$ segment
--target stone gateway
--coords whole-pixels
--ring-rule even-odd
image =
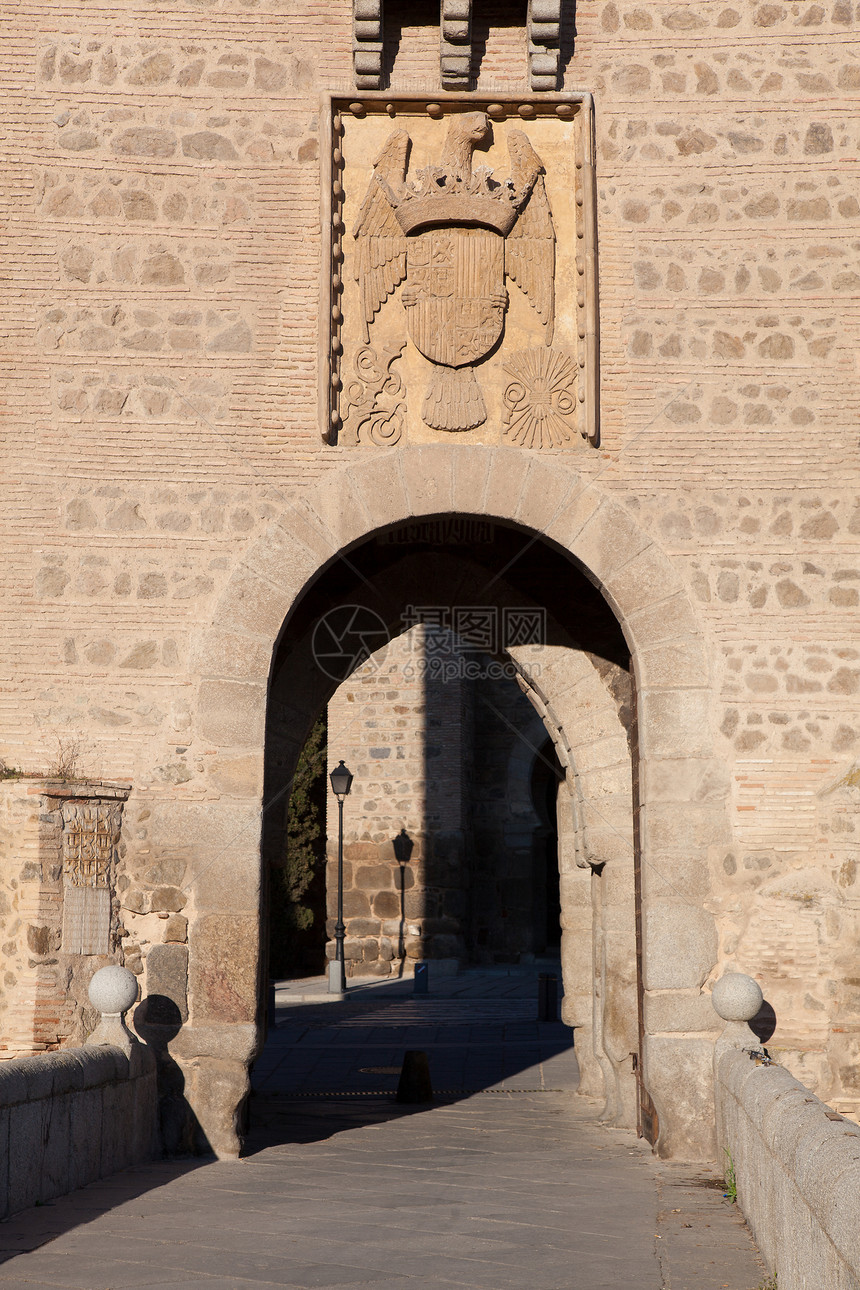
[[[344,817],[349,977],[530,955],[560,926],[565,1019],[574,1027],[585,1092],[603,1097],[613,1122],[638,1126],[664,1155],[705,1158],[714,1152],[712,984],[732,970],[760,983],[779,1062],[837,1111],[859,1110],[860,545],[857,403],[857,6],[844,1],[737,4],[679,0],[507,4],[423,24],[405,6],[329,0],[313,8],[224,0],[71,8],[1,2],[5,40],[4,546],[0,830],[0,1059],[80,1044],[96,1023],[86,990],[96,968],[122,964],[139,979],[135,1027],[156,1051],[174,1142],[238,1152],[250,1068],[264,1041],[270,877],[284,863],[291,786],[308,733],[327,709],[330,764],[344,757],[357,778]]]

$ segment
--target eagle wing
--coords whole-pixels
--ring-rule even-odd
[[[374,171],[353,231],[357,252],[354,275],[359,287],[365,341],[369,340],[369,325],[381,306],[406,275],[406,239],[396,219],[389,195],[405,182],[411,140],[405,130],[395,130],[386,141],[374,165]]]
[[[526,195],[516,222],[505,242],[505,272],[526,295],[545,327],[547,345],[552,343],[554,320],[555,233],[550,205],[545,186],[543,164],[523,132],[513,129],[507,138],[512,167],[512,179],[516,193]]]

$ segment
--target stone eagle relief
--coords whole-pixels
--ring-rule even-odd
[[[542,324],[545,346],[552,343],[554,310],[555,233],[544,181],[544,165],[522,130],[507,131],[511,178],[497,180],[491,167],[472,167],[474,149],[491,138],[491,123],[485,112],[468,112],[452,117],[439,165],[428,165],[406,180],[411,142],[406,130],[394,130],[381,149],[354,230],[357,279],[365,344],[369,342],[371,321],[404,278],[402,297],[410,339],[432,365],[422,412],[425,423],[436,430],[465,431],[483,424],[488,415],[474,368],[502,340],[508,297],[504,279],[509,276],[526,295]]]

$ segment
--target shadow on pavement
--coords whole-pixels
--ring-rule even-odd
[[[503,971],[474,970],[440,981],[431,994],[413,994],[411,981],[358,987],[343,1000],[321,996],[291,1003],[288,989],[281,990],[275,1025],[253,1072],[249,1130],[244,1155],[279,1143],[305,1143],[325,1139],[356,1126],[385,1121],[480,1094],[493,1098],[577,1090],[579,1075],[571,1029],[559,1021],[538,1021],[538,970],[511,969]],[[433,1089],[433,1102],[406,1106],[394,1100],[406,1051],[426,1052]]]
[[[130,1204],[133,1208],[125,1213],[131,1228],[134,1221],[133,1203],[166,1184],[213,1162],[215,1157],[199,1156],[187,1159],[158,1161],[128,1168],[116,1175],[106,1177],[58,1198],[12,1215],[0,1224],[0,1266],[24,1252],[36,1250],[60,1236]]]

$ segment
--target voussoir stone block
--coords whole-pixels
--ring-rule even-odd
[[[699,635],[699,625],[686,594],[679,593],[653,603],[631,613],[625,620],[634,639],[637,650],[660,646],[669,641]],[[611,592],[611,577],[609,583]]]
[[[235,572],[218,604],[218,617],[225,627],[248,631],[254,634],[275,639],[302,583],[294,586],[271,581],[268,577],[262,577],[246,568]],[[258,551],[254,557],[261,561],[263,554]],[[277,565],[272,563],[273,574],[277,572]],[[309,562],[306,566],[308,573],[313,566]]]
[[[680,577],[670,559],[653,543],[647,545],[621,567],[613,571],[606,593],[621,620],[655,603],[664,601],[673,594],[683,594],[684,590]]]
[[[559,468],[555,462],[551,465],[532,458],[521,494],[516,517],[525,526],[537,532],[545,532],[562,512],[569,496],[579,482],[579,477],[571,471]]]
[[[252,574],[260,575],[266,582],[284,590],[292,600],[331,554],[328,544],[320,540],[313,549],[309,549],[292,533],[280,525],[271,525],[248,553],[245,564]],[[274,611],[278,619],[273,630],[278,631],[285,615],[284,601],[281,597],[272,596],[271,601],[278,606]]]
[[[308,522],[318,531],[320,542],[330,558],[338,551],[353,544],[364,536],[374,527],[364,506],[361,488],[353,476],[353,470],[338,471],[336,484],[329,484],[324,477],[314,488],[294,509],[301,515],[307,512]],[[292,511],[285,516],[288,526],[292,518]],[[309,549],[315,549],[309,542]]]
[[[219,746],[261,746],[265,725],[266,691],[264,685],[228,680],[206,680],[201,682],[198,694],[198,731],[201,737]]]
[[[650,544],[650,538],[623,508],[609,500],[605,500],[589,519],[575,539],[573,550],[578,560],[594,575],[611,583],[612,570],[625,563]]]
[[[668,642],[658,648],[637,651],[636,660],[638,676],[641,685],[649,689],[706,686],[709,680],[709,670],[702,637],[694,636]]]
[[[528,466],[528,462],[522,456],[505,449],[498,449],[493,452],[485,493],[485,513],[503,519],[513,518],[517,515]]]
[[[587,482],[582,481],[573,489],[569,499],[546,529],[546,536],[564,548],[575,553],[575,543],[584,526],[601,504],[602,496],[599,490]]]
[[[452,508],[453,484],[453,461],[456,450],[443,445],[433,445],[413,448],[403,453],[403,474],[410,515],[430,515],[450,512]]]
[[[490,465],[490,458],[484,448],[478,446],[470,447],[463,446],[454,457],[452,505],[458,513],[469,514],[482,514],[484,510],[484,499]]]
[[[404,469],[400,453],[391,451],[376,454],[370,462],[353,467],[352,474],[356,495],[368,519],[368,531],[400,523],[409,518],[410,510],[403,473]]]
[[[206,677],[245,681],[252,681],[267,677],[271,661],[273,643],[271,637],[256,636],[215,626],[203,634],[192,654],[191,665],[199,674]]]

